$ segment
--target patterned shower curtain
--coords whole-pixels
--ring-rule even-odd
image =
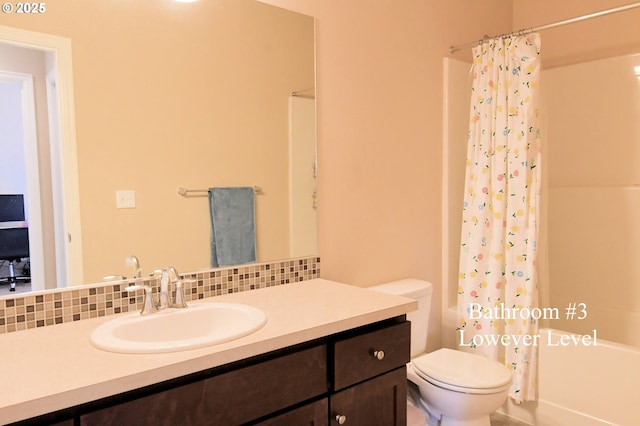
[[[532,338],[538,334],[538,324],[530,315],[538,305],[536,250],[538,231],[541,153],[538,120],[538,106],[540,70],[540,39],[537,33],[487,41],[473,49],[473,82],[466,168],[458,295],[458,345],[463,350],[478,353],[505,363],[513,372],[513,381],[509,394],[517,403],[536,398],[537,341]]]

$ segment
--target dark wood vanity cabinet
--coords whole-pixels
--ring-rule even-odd
[[[330,397],[330,419],[335,425],[342,419],[345,425],[406,425],[407,380],[406,371],[406,364],[410,359],[410,322],[405,321],[389,326],[358,333],[352,336],[336,339],[333,345],[333,366],[331,370],[334,393]]]
[[[325,394],[327,390],[326,376],[327,372],[326,346],[319,345],[239,368],[210,377],[81,415],[80,422],[81,426],[104,425],[240,425],[273,413],[281,409]]]
[[[289,410],[279,415],[274,416],[262,421],[254,423],[257,426],[290,426],[294,425],[317,426],[329,426],[328,414],[328,398],[325,398],[315,401],[294,409]]]
[[[356,425],[360,426],[373,425],[406,425],[407,384],[406,367],[402,367],[380,376],[338,392],[330,397],[330,424],[335,425],[339,424],[340,419],[344,420],[344,425]]]
[[[76,425],[88,426],[101,425],[214,425],[227,426],[236,425],[289,426],[294,425],[327,426],[336,425],[393,426],[406,424],[406,365],[410,356],[410,323],[400,317],[349,331],[189,376],[69,409],[61,414],[73,417]],[[52,424],[42,418],[22,423],[24,424]]]

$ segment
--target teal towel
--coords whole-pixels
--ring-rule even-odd
[[[229,188],[208,188],[211,224],[211,267],[228,266],[256,262],[255,203],[254,187],[231,187]]]

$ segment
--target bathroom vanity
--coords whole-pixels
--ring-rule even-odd
[[[403,315],[417,307],[415,301],[319,279],[216,297],[216,301],[248,304],[262,309],[268,316],[267,324],[255,333],[230,342],[200,349],[160,354],[124,354],[102,351],[91,346],[89,339],[91,330],[112,318],[102,318],[54,327],[50,330],[38,329],[0,336],[0,344],[18,352],[39,349],[40,355],[27,361],[19,360],[9,374],[17,385],[12,389],[4,385],[0,391],[0,424],[27,420],[33,424],[95,425],[110,424],[213,424],[224,425],[245,424],[282,425],[379,424],[400,425],[406,422],[406,378],[405,363],[409,361],[410,325]]]

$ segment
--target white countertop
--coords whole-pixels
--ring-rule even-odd
[[[407,313],[417,308],[417,301],[375,292],[322,279],[315,279],[291,284],[231,294],[203,300],[220,302],[248,304],[264,310],[268,318],[267,324],[255,333],[223,344],[181,352],[157,354],[123,354],[101,351],[90,344],[90,334],[97,326],[117,317],[110,316],[0,335],[0,361],[3,365],[0,375],[0,424],[13,422],[69,407],[268,352]]]

